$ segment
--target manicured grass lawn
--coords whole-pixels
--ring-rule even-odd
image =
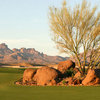
[[[23,74],[24,69],[20,69],[6,68],[0,68],[0,100],[100,100],[100,86],[90,86],[86,87],[82,86],[78,87],[67,87],[63,86],[65,87],[58,86],[60,87],[55,86],[49,87],[51,86],[43,86],[45,87],[39,86],[22,86],[14,85],[14,81],[15,81],[21,78],[22,76],[22,72]]]

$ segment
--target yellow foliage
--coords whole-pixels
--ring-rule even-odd
[[[84,0],[83,1],[81,5],[77,4],[76,7],[71,10],[66,4],[66,1],[64,0],[64,1],[61,8],[50,7],[49,19],[50,23],[50,27],[53,34],[53,39],[56,44],[57,44],[57,48],[62,52],[64,52],[70,55],[72,55],[76,56],[78,63],[81,69],[81,62],[79,57],[80,49],[81,48],[83,48],[84,56],[83,55],[84,61],[84,66],[87,59],[86,56],[89,50],[90,52],[91,50],[91,56],[93,52],[94,53],[95,55],[93,56],[98,56],[99,62],[100,60],[100,53],[97,53],[99,51],[100,51],[100,13],[95,13],[97,9],[96,5],[95,7],[91,9],[89,3]],[[91,61],[89,62],[97,61],[97,59],[92,59],[96,57],[89,56],[93,58],[90,58]],[[95,54],[94,52],[94,49],[97,52]]]

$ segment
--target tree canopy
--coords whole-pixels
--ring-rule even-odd
[[[85,73],[85,67],[87,59],[87,55],[89,52],[89,67],[91,67],[95,66],[99,61],[100,64],[100,12],[96,12],[97,8],[95,5],[92,9],[89,3],[85,0],[83,0],[82,5],[78,4],[72,9],[66,5],[66,1],[64,0],[64,1],[61,8],[51,7],[50,8],[49,18],[50,26],[53,35],[53,39],[56,44],[58,49],[62,52],[64,52],[72,56],[75,56],[77,60],[75,61],[77,62],[79,67],[80,67],[80,70],[83,70]],[[80,54],[82,52],[83,52],[83,56],[82,54],[83,60],[83,65],[81,61]]]

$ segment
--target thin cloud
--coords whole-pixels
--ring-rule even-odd
[[[25,39],[2,39],[1,38],[0,43],[6,43],[10,49],[17,48],[19,49],[23,47],[28,48],[35,48],[37,51],[42,52],[45,54],[47,54],[53,56],[58,55],[65,56],[67,56],[63,54],[59,54],[59,51],[55,48],[54,44],[48,43],[44,43],[46,42],[41,41],[41,44],[39,40]]]

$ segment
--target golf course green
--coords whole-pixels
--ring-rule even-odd
[[[22,78],[22,74],[24,70],[24,69],[8,68],[0,68],[0,100],[100,100],[100,86],[23,86],[15,85],[14,82],[19,79]]]

